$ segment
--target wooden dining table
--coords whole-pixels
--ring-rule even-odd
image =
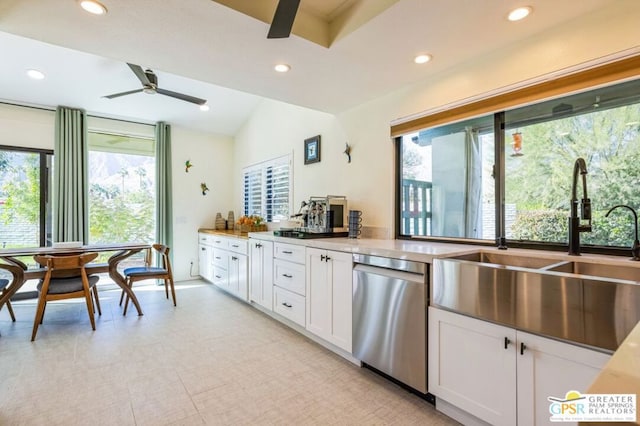
[[[90,263],[85,266],[88,274],[108,272],[109,276],[129,297],[138,311],[138,315],[143,315],[138,299],[130,287],[126,285],[125,277],[118,270],[118,266],[122,261],[144,250],[148,251],[145,258],[149,263],[151,245],[142,243],[120,243],[116,244],[106,244],[84,245],[77,247],[41,247],[10,249],[0,249],[0,258],[7,263],[20,267],[24,272],[22,279],[14,279],[0,296],[0,306],[2,306],[24,285],[27,280],[43,278],[46,272],[46,267],[30,268],[17,257],[44,255],[64,255],[79,254],[89,252],[115,252],[109,258],[107,263]]]

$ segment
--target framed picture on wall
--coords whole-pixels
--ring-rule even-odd
[[[304,165],[313,163],[320,162],[320,147],[321,137],[322,136],[318,135],[311,138],[305,139],[304,144]]]

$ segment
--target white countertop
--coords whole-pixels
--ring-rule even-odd
[[[485,252],[498,251],[497,247],[491,246],[468,244],[437,242],[425,240],[411,240],[331,238],[301,239],[274,236],[272,231],[248,233],[249,238],[278,242],[352,253],[364,254],[423,262],[430,263],[436,258],[456,256],[481,251]],[[578,257],[569,255],[565,252],[541,250],[509,248],[505,250],[500,250],[501,254],[510,255],[528,256],[563,261],[573,261],[578,259],[583,262],[607,264],[618,264],[626,266],[637,267],[640,275],[640,262],[634,262],[627,257],[593,254],[583,254]]]

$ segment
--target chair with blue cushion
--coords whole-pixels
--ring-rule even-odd
[[[160,279],[164,281],[166,298],[169,299],[169,286],[170,288],[174,306],[176,306],[176,300],[174,284],[169,256],[170,247],[160,244],[153,244],[153,249],[159,253],[161,258],[161,267],[156,267],[148,265],[141,267],[136,267],[126,268],[123,272],[126,281],[126,285],[132,288],[134,282],[151,279]],[[126,315],[129,298],[127,295],[123,315]],[[126,293],[123,290],[120,300],[120,306]]]
[[[94,300],[100,316],[101,311],[96,284],[100,278],[95,275],[88,276],[85,268],[86,264],[92,261],[99,255],[95,252],[75,255],[56,256],[50,255],[43,255],[35,256],[35,261],[47,267],[44,278],[38,283],[37,288],[39,295],[31,340],[34,342],[39,326],[42,322],[47,302],[72,298],[84,298],[92,327],[95,331]]]

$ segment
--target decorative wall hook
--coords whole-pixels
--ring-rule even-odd
[[[203,197],[209,190],[206,183],[202,182],[200,185],[202,192]]]
[[[351,148],[348,143],[345,143],[346,147],[343,153],[347,155],[348,159],[348,163],[352,162],[351,161],[351,157],[350,152],[351,152]]]
[[[185,172],[188,173],[190,168],[194,165],[189,161],[191,160],[187,160],[185,163]]]

